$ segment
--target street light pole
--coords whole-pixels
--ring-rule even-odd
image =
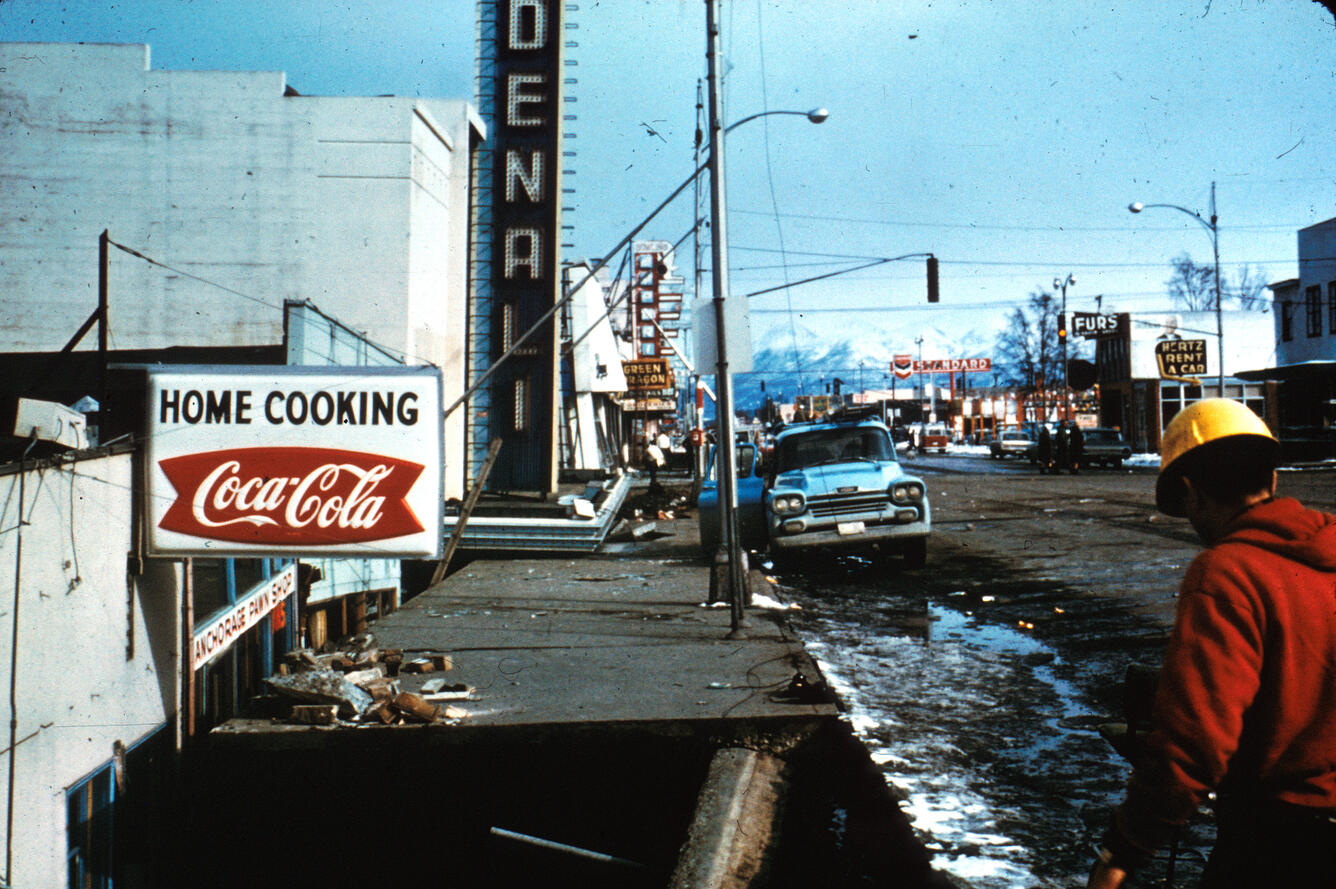
[[[1069,420],[1070,390],[1068,376],[1068,364],[1067,343],[1068,335],[1066,305],[1066,294],[1068,286],[1076,283],[1073,275],[1069,273],[1065,279],[1054,279],[1053,285],[1055,290],[1061,290],[1061,312],[1059,322],[1060,358],[1063,384],[1062,391],[1063,404],[1062,417],[1064,421]]]
[[[1198,213],[1178,205],[1158,203],[1146,204],[1135,202],[1127,206],[1130,212],[1136,214],[1147,208],[1160,207],[1174,209],[1188,215],[1199,223],[1208,232],[1212,241],[1214,268],[1215,311],[1217,326],[1218,360],[1218,397],[1225,397],[1225,383],[1223,337],[1222,296],[1219,257],[1218,232],[1218,218],[1216,210],[1216,184],[1213,180],[1211,184],[1210,215],[1209,222]]]
[[[707,83],[710,144],[711,261],[717,361],[716,400],[719,458],[719,486],[721,517],[721,535],[728,557],[728,596],[731,618],[731,635],[738,635],[742,624],[745,583],[736,518],[737,497],[733,391],[728,362],[725,323],[725,301],[728,290],[728,267],[724,167],[725,131],[722,121],[720,85],[719,81],[720,29],[718,21],[718,0],[706,0],[707,20]]]

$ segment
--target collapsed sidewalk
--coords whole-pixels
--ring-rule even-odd
[[[306,656],[270,685],[289,699],[286,716],[228,721],[208,737],[213,774],[231,777],[207,788],[212,797],[250,811],[247,834],[260,843],[266,818],[255,816],[254,798],[269,784],[300,775],[320,806],[356,798],[361,822],[384,810],[396,812],[395,841],[449,850],[455,885],[709,886],[766,887],[873,884],[913,887],[942,885],[874,765],[840,718],[838,704],[780,609],[749,608],[742,634],[730,639],[730,609],[706,605],[710,567],[699,558],[694,519],[678,510],[666,521],[654,513],[655,533],[609,545],[592,557],[473,561],[374,624],[361,649]],[[318,673],[347,698],[312,704],[291,687]],[[359,863],[341,858],[330,874],[343,880],[363,873]],[[399,859],[396,878],[432,869]],[[302,835],[287,818],[280,827],[287,843]],[[332,775],[338,786],[322,786],[315,775]]]

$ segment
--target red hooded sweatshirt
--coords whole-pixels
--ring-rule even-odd
[[[1182,580],[1176,618],[1158,688],[1148,754],[1134,769],[1126,801],[1115,816],[1115,830],[1136,849],[1147,854],[1167,842],[1174,828],[1195,813],[1210,791],[1255,803],[1277,800],[1305,807],[1336,809],[1336,517],[1304,508],[1298,501],[1284,497],[1255,505],[1233,519],[1219,543],[1197,555]]]

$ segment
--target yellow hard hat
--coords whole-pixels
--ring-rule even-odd
[[[1183,475],[1184,464],[1182,458],[1202,445],[1236,437],[1244,439],[1264,439],[1277,446],[1276,439],[1264,422],[1249,408],[1237,401],[1213,397],[1191,404],[1175,415],[1164,431],[1161,444],[1161,467],[1156,486],[1156,503],[1159,510],[1169,515],[1181,517],[1185,514],[1182,487],[1177,481]]]

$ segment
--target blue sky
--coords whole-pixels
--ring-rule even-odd
[[[902,0],[723,0],[727,120],[766,110],[830,109],[830,120],[817,127],[796,116],[763,117],[734,131],[727,147],[732,291],[743,294],[856,264],[860,259],[930,251],[942,260],[942,303],[927,312],[922,262],[896,263],[751,300],[754,331],[809,329],[819,336],[873,335],[906,352],[921,325],[961,331],[993,326],[1031,291],[1071,272],[1070,308],[1122,311],[1168,311],[1169,260],[1182,252],[1209,263],[1211,238],[1195,221],[1171,209],[1127,213],[1131,201],[1178,204],[1207,214],[1212,180],[1216,180],[1222,266],[1230,279],[1245,265],[1269,282],[1296,275],[1295,229],[1336,216],[1336,31],[1331,13],[1310,0],[1141,0],[1097,4],[1052,0]],[[0,40],[149,43],[155,69],[281,70],[302,94],[472,97],[474,4],[463,0],[288,0],[145,0],[141,2],[0,0]],[[697,82],[704,74],[704,4],[699,0],[578,0],[568,33],[576,66],[575,210],[572,259],[605,253],[691,171]],[[672,206],[647,235],[675,242],[690,228],[690,198]],[[689,247],[678,266],[691,278]]]

